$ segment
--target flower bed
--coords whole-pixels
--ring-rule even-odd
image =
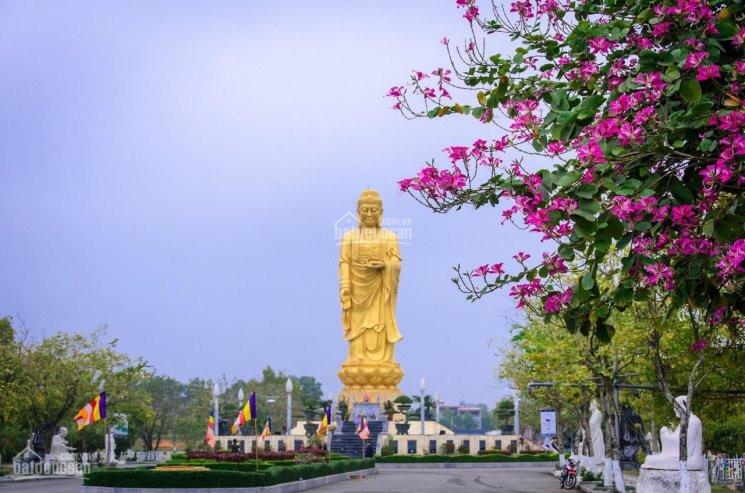
[[[459,463],[518,462],[551,462],[558,461],[558,454],[541,453],[505,455],[494,453],[495,454],[473,455],[443,455],[439,454],[421,455],[394,455],[383,457],[377,456],[375,460],[379,463]]]
[[[124,487],[137,488],[217,488],[271,486],[277,484],[372,468],[376,465],[373,459],[350,460],[337,460],[327,463],[280,466],[273,465],[259,472],[213,469],[206,471],[158,471],[152,468],[113,469],[109,468],[94,470],[84,476],[84,486]],[[241,468],[250,464],[228,463],[219,465]]]
[[[243,462],[255,460],[256,455],[253,453],[218,452],[208,451],[190,451],[186,453],[186,460],[207,460],[225,462]],[[302,448],[298,450],[279,452],[271,452],[259,451],[258,457],[262,460],[290,460],[294,459],[296,455],[302,453],[316,455],[325,455],[326,451],[316,447]]]

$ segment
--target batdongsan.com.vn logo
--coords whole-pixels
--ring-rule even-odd
[[[413,236],[412,223],[412,219],[403,217],[387,217],[383,216],[381,227],[388,230],[393,231],[396,235],[399,245],[410,245]],[[339,218],[333,223],[334,233],[334,238],[339,246],[343,237],[346,232],[354,230],[358,227],[358,221],[357,214],[348,210],[346,213]]]

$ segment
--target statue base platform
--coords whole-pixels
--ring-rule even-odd
[[[383,405],[387,400],[393,400],[403,394],[398,388],[390,389],[368,389],[352,390],[345,387],[339,394],[339,398],[346,399],[350,407],[350,411],[355,405],[362,404],[379,404],[381,416],[382,415]]]
[[[397,387],[404,374],[398,363],[384,363],[354,362],[346,361],[338,372],[339,378],[345,386],[339,396],[348,400],[350,404],[361,402],[377,402],[381,404],[387,400],[392,400],[403,394]]]
[[[678,469],[660,469],[646,468],[642,467],[639,471],[639,477],[636,483],[636,493],[666,493],[679,491],[680,487],[680,474]],[[711,488],[706,473],[701,470],[696,470],[688,472],[691,493],[711,493]]]

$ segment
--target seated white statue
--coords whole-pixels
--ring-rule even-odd
[[[673,432],[666,427],[662,427],[660,433],[661,453],[647,456],[642,468],[679,470],[679,446],[680,424]],[[687,469],[690,471],[703,470],[704,458],[702,451],[702,427],[701,420],[692,413],[689,419],[687,437]],[[675,400],[682,410],[687,408],[687,396],[679,396]],[[677,405],[675,411],[676,417],[681,418],[681,413]]]
[[[74,448],[68,446],[66,438],[68,434],[67,428],[61,427],[58,434],[53,436],[50,449],[50,459],[59,459],[63,458],[67,459],[74,450]]]

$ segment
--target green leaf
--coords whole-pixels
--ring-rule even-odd
[[[581,281],[582,288],[588,291],[594,287],[595,283],[592,270],[591,271],[584,274]]]
[[[567,186],[572,184],[576,182],[580,179],[581,175],[578,171],[573,171],[566,174],[559,179],[557,183],[558,186]]]
[[[680,181],[676,179],[671,185],[670,190],[673,196],[678,203],[685,204],[691,204],[693,201],[693,195],[690,189]]]
[[[561,244],[558,248],[558,253],[559,257],[565,260],[573,260],[575,256],[574,249],[570,246],[566,244]]]
[[[694,103],[700,100],[702,94],[701,87],[698,80],[694,78],[690,78],[682,81],[680,85],[680,95],[686,102],[690,103]]]
[[[591,240],[597,228],[595,221],[591,221],[586,219],[582,217],[574,216],[573,218],[574,226],[574,230],[578,235]]]

